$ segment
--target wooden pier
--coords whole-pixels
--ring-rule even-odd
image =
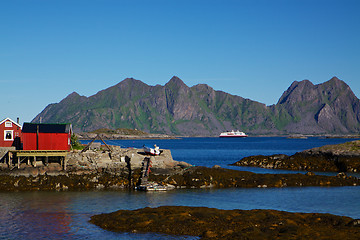
[[[60,164],[65,171],[66,169],[66,157],[69,151],[61,150],[16,150],[14,151],[9,151],[8,164],[10,168],[12,167],[15,160],[17,159],[17,162],[13,168],[15,167],[20,168],[20,164],[26,160],[28,165],[32,164],[35,168],[36,166],[37,159],[43,160],[44,165],[48,165],[49,161],[49,158],[56,159],[57,159]]]

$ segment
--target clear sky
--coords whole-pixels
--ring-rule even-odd
[[[179,77],[189,86],[205,83],[216,89],[271,105],[275,104],[282,94],[293,82],[308,79],[315,84],[324,82],[335,76],[345,81],[359,98],[360,94],[360,1],[356,0],[216,0],[47,0],[0,0],[0,61],[1,107],[0,118],[10,117],[14,120],[19,116],[22,123],[30,121],[50,103],[57,103],[74,91],[81,95],[90,96],[131,76],[150,85],[165,84],[174,75]]]

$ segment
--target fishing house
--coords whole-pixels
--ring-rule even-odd
[[[0,147],[4,148],[8,148],[15,147],[16,149],[20,149],[21,147],[21,141],[22,127],[19,123],[19,119],[15,122],[9,118],[6,118],[0,122]]]
[[[10,168],[20,168],[21,163],[27,162],[27,165],[31,165],[35,167],[40,164],[48,165],[51,162],[56,162],[60,164],[65,171],[66,167],[66,161],[65,159],[67,154],[71,148],[71,141],[72,129],[71,124],[52,124],[30,123],[24,123],[22,130],[20,125],[16,124],[12,121],[11,122],[13,129],[10,129],[10,120],[4,121],[4,123],[8,122],[6,126],[4,125],[5,130],[1,131],[9,135],[4,135],[4,141],[8,140],[10,145],[10,139],[13,139],[19,136],[19,142],[22,148],[15,148],[18,150],[9,150],[2,155],[8,154],[8,164]],[[19,127],[20,132],[17,132],[17,127]]]
[[[25,123],[22,130],[22,134],[23,150],[64,150],[69,151],[71,148],[71,137],[72,131],[71,124],[51,124],[29,123]]]

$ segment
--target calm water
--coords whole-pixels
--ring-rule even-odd
[[[198,239],[194,237],[183,237],[154,234],[139,234],[117,233],[107,232],[87,222],[91,216],[100,213],[115,211],[119,209],[133,209],[166,205],[204,206],[225,209],[274,209],[295,212],[318,212],[349,216],[355,218],[360,218],[360,187],[305,187],[303,188],[234,189],[204,190],[180,190],[153,193],[120,191],[60,192],[22,192],[14,193],[0,192],[0,239],[142,239]],[[292,154],[298,151],[328,144],[334,144],[349,141],[345,139],[319,139],[315,138],[305,139],[263,138],[229,139],[207,138],[189,138],[191,139],[168,140],[137,140],[109,141],[110,144],[140,148],[144,144],[156,144],[163,148],[171,149],[174,160],[185,161],[197,165],[209,166],[218,165],[225,167],[230,163],[237,161],[246,156],[261,154],[266,155],[278,153]],[[249,169],[255,172],[274,172],[266,169],[231,167],[244,170]]]

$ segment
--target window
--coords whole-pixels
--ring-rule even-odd
[[[11,141],[15,140],[13,138],[13,130],[5,130],[4,133],[4,140],[7,141]]]
[[[5,122],[5,127],[12,127],[12,122]]]

